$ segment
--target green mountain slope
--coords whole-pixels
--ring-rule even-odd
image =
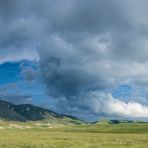
[[[1,120],[14,121],[19,121],[23,122],[30,121],[47,121],[54,124],[81,124],[84,122],[74,117],[65,115],[62,115],[46,109],[43,109],[43,108],[28,104],[16,105],[13,104],[5,101],[0,101],[0,118]]]

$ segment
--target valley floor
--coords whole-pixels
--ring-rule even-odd
[[[4,131],[0,132],[0,147],[3,148],[54,148],[101,148],[105,147],[116,148],[130,147],[135,148],[147,148],[148,146],[148,135],[144,134],[110,134],[104,133],[106,134],[100,133],[84,133],[56,132],[36,131],[8,131]]]
[[[9,129],[0,129],[0,148],[147,148],[148,146],[148,125],[144,125],[134,124],[124,125],[120,124],[122,125],[97,125],[93,126],[91,125],[77,126],[53,128],[42,127],[38,128],[34,128],[18,129],[17,127]]]

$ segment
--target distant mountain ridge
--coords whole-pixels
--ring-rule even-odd
[[[137,120],[111,120],[103,119],[105,120],[101,120],[93,122],[92,124],[97,125],[108,125],[111,124],[109,125],[113,124],[111,125],[116,124],[131,124],[135,123],[146,124],[148,123],[147,121]]]
[[[14,121],[26,122],[27,121],[34,121],[47,120],[52,123],[69,124],[69,123],[74,124],[80,124],[84,122],[80,120],[75,117],[61,114],[56,113],[50,110],[49,110],[39,107],[29,104],[24,104],[16,105],[12,103],[0,100],[0,118],[1,120]]]

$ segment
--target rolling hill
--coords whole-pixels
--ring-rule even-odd
[[[51,123],[62,124],[80,124],[84,122],[74,117],[60,114],[54,112],[50,110],[49,110],[39,107],[29,104],[25,104],[17,105],[4,101],[0,101],[0,120],[9,121],[17,121],[21,122],[34,121],[47,121]]]

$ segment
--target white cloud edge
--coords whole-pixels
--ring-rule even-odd
[[[125,102],[119,99],[114,98],[110,93],[106,94],[100,93],[102,94],[97,94],[95,91],[95,98],[93,98],[94,112],[97,113],[103,112],[104,113],[110,115],[123,117],[128,118],[148,118],[148,106],[134,101]]]

